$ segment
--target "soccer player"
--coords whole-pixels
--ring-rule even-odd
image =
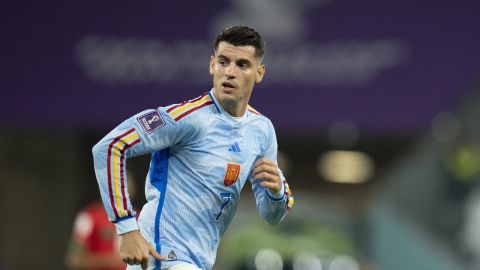
[[[95,169],[104,205],[120,236],[120,253],[124,262],[130,265],[126,269],[160,269],[181,270],[212,269],[219,241],[232,219],[237,208],[241,189],[247,181],[251,181],[258,211],[269,224],[275,224],[282,220],[293,203],[288,185],[277,165],[277,140],[272,123],[248,104],[255,83],[261,83],[265,73],[265,66],[261,63],[265,52],[265,42],[255,30],[245,26],[233,26],[222,31],[215,40],[214,53],[211,57],[209,70],[213,78],[213,88],[208,92],[194,99],[181,103],[144,111],[124,121],[93,147]],[[151,161],[145,189],[147,201],[141,212],[137,224],[126,189],[126,162],[129,157],[151,153]]]

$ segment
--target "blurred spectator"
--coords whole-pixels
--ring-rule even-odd
[[[98,199],[85,207],[78,213],[75,219],[72,235],[66,256],[66,262],[68,269],[75,270],[124,270],[126,267],[121,258],[118,252],[118,239],[115,227],[108,219],[106,212],[100,199]],[[128,192],[133,202],[136,189],[133,178],[129,173],[128,178]]]

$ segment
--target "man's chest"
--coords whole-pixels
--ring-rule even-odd
[[[236,183],[243,185],[252,169],[255,162],[263,153],[262,134],[250,128],[245,128],[212,128],[203,133],[192,143],[182,150],[183,159],[188,160],[188,164],[191,164],[197,172],[206,175],[205,179],[209,179],[225,186],[230,186]]]

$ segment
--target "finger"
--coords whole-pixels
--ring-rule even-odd
[[[268,173],[270,172],[263,171],[253,176],[254,180],[263,180],[269,182],[279,182],[279,176],[274,174]]]
[[[254,166],[255,167],[265,164],[270,165],[275,165],[275,163],[273,161],[266,158],[262,158],[258,160],[257,160]]]
[[[152,247],[150,247],[149,249],[149,253],[156,259],[159,260],[163,261],[161,260],[165,260],[168,258],[166,257],[161,255]]]
[[[279,170],[277,166],[263,164],[259,166],[254,168],[253,173],[253,175],[255,175],[261,172],[265,171],[270,173],[271,174],[275,175],[279,175]]]
[[[254,167],[257,167],[263,165],[276,165],[273,161],[265,158],[264,158],[257,160],[255,164],[254,163]]]
[[[280,192],[281,188],[281,186],[275,183],[273,183],[264,181],[260,183],[260,186],[264,187],[269,189],[272,194],[276,194],[276,193]]]
[[[275,182],[264,181],[260,181],[259,184],[261,187],[268,188],[271,194],[276,194],[281,191],[282,186],[279,183]]]

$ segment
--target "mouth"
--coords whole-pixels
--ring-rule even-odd
[[[236,85],[229,81],[226,81],[221,84],[223,89],[226,90],[232,90],[237,87],[236,86]]]

